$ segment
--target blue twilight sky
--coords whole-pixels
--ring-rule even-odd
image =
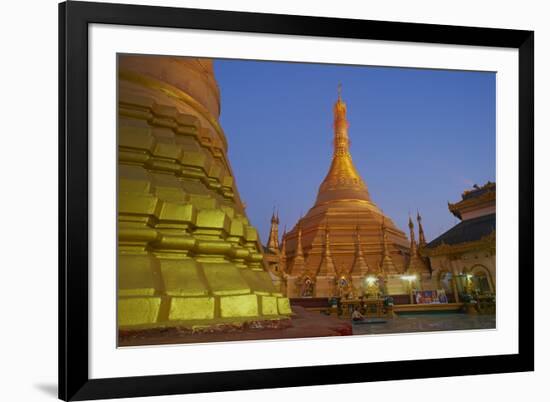
[[[252,224],[258,228],[262,241],[266,241],[273,207],[278,206],[282,229],[286,225],[289,230],[314,204],[318,188],[329,168],[332,151],[332,108],[337,96],[337,86],[340,81],[343,87],[342,96],[347,105],[352,158],[359,172],[367,184],[373,201],[407,233],[408,213],[416,214],[417,208],[422,215],[427,241],[431,240],[458,222],[448,211],[447,201],[459,201],[462,192],[473,185],[495,180],[496,158],[495,97],[495,74],[488,72],[470,72],[395,68],[229,60],[215,60],[215,71],[221,92],[221,123],[228,138],[230,159],[242,199],[247,205],[247,212]]]

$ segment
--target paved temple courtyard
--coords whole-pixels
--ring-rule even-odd
[[[496,319],[495,315],[473,315],[457,313],[443,313],[437,314],[431,313],[429,314],[401,314],[390,320],[370,320],[366,322],[353,323],[353,335],[376,334],[402,333],[413,332],[444,331],[482,329],[496,329]]]
[[[278,329],[265,329],[261,330],[250,328],[237,329],[229,332],[193,333],[172,330],[137,333],[130,336],[119,336],[119,346],[136,346],[169,344],[219,342],[255,340],[300,338],[334,336],[380,334],[479,329],[496,329],[495,315],[472,315],[457,313],[401,314],[392,319],[375,319],[353,324],[349,318],[339,318],[305,310],[303,307],[295,306],[293,318],[286,328]]]

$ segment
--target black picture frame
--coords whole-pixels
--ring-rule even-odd
[[[66,400],[82,400],[298,386],[452,376],[529,371],[534,370],[534,31],[329,18],[190,9],[149,6],[94,3],[71,1],[59,4],[59,398]],[[519,353],[503,355],[335,365],[221,372],[96,379],[89,379],[88,270],[89,253],[88,232],[88,25],[92,23],[156,27],[185,28],[221,31],[313,36],[514,48],[519,50],[519,277],[517,301],[519,305]]]

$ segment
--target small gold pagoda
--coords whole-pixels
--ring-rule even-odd
[[[402,293],[400,275],[406,271],[410,249],[409,242],[405,234],[394,223],[372,200],[367,187],[353,163],[350,151],[349,126],[346,115],[347,107],[341,96],[341,86],[339,86],[338,97],[333,109],[334,119],[334,137],[332,161],[328,173],[319,188],[315,204],[281,240],[285,246],[284,257],[284,265],[287,296],[292,297],[314,296],[321,297],[360,295],[364,292],[368,276],[389,278],[389,286],[393,274],[399,288],[397,292]]]
[[[220,109],[220,96],[211,59],[123,55],[119,57],[118,110],[118,327],[126,331],[174,327],[191,329],[243,325],[247,322],[275,326],[291,314],[289,302],[274,285],[263,265],[263,254],[256,229],[249,222],[239,196],[227,154],[227,140],[218,120]]]

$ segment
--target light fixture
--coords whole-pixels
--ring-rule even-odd
[[[403,275],[402,277],[401,275],[401,279],[406,280],[410,282],[414,281],[415,279],[416,281],[416,275]]]
[[[367,284],[371,285],[377,281],[377,280],[378,279],[373,276],[369,276],[365,278],[365,279],[367,283]]]

